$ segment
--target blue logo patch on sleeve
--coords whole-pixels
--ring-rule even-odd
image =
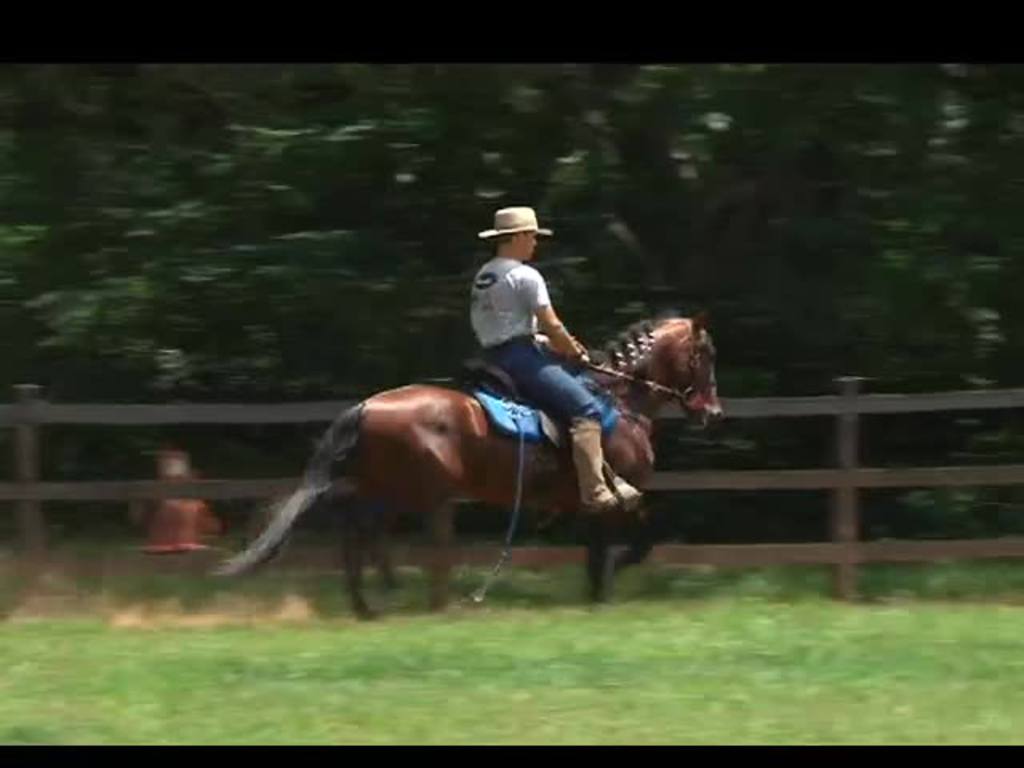
[[[474,288],[480,290],[484,290],[492,286],[497,282],[497,278],[495,274],[491,272],[486,272],[477,277],[474,283]]]

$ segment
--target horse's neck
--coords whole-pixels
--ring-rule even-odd
[[[628,393],[622,400],[626,408],[630,411],[641,415],[652,420],[656,418],[658,414],[667,403],[661,396],[648,392],[637,392],[634,390]]]
[[[652,340],[642,355],[615,365],[616,370],[621,373],[639,379],[647,379],[646,371],[656,370],[662,367],[656,360],[657,356],[668,354],[666,345],[674,344],[678,339],[680,332],[688,336],[691,328],[690,321],[679,318],[671,318],[664,326],[653,329],[647,336]],[[654,419],[662,408],[669,404],[670,398],[645,389],[642,384],[633,384],[607,376],[604,380],[605,386],[613,392],[621,407],[631,412],[640,414],[649,419]],[[657,381],[657,377],[652,377],[652,382],[671,387],[672,382]]]
[[[645,391],[642,385],[633,385],[618,379],[604,376],[600,376],[599,381],[613,396],[619,409],[628,413],[641,415],[648,419],[654,419],[665,404],[664,400],[656,394]]]
[[[651,391],[640,384],[632,384],[623,380],[608,378],[608,385],[626,409],[649,419],[653,419],[671,402],[671,397]],[[664,337],[656,340],[643,357],[617,366],[615,370],[641,381],[646,381],[668,387],[672,386],[673,382],[659,381],[657,376],[649,376],[651,371],[656,371],[663,368],[655,358],[659,354],[665,354],[665,347],[658,348],[660,344],[672,343],[669,338]]]

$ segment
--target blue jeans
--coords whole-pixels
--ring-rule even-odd
[[[500,367],[510,375],[522,395],[538,406],[553,418],[568,426],[575,417],[601,421],[601,408],[595,396],[564,367],[561,360],[530,339],[523,338],[484,351],[483,355],[487,361]]]

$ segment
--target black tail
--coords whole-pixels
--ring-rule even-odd
[[[331,465],[343,461],[357,446],[364,403],[359,403],[341,414],[332,424],[321,439],[307,468],[300,486],[288,499],[278,504],[269,525],[246,550],[225,562],[213,572],[217,575],[237,575],[269,560],[278,552],[295,520],[313,505],[316,500],[331,487]]]

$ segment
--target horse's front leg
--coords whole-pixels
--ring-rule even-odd
[[[616,556],[614,564],[614,572],[618,572],[627,567],[641,563],[649,556],[654,544],[654,538],[649,518],[645,515],[638,515],[632,524],[629,545]]]
[[[583,525],[587,550],[587,569],[590,592],[590,598],[592,602],[603,602],[607,600],[610,589],[610,581],[612,576],[609,566],[610,562],[606,521],[598,514],[584,513]]]

